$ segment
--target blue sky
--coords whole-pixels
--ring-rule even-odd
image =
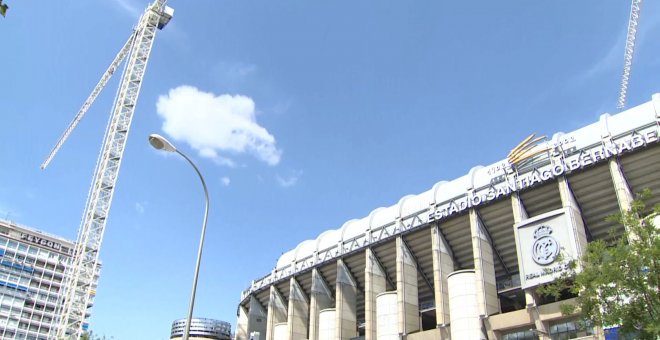
[[[280,254],[328,229],[338,228],[347,220],[364,217],[377,207],[393,205],[403,196],[428,190],[436,182],[460,177],[472,167],[497,161],[529,134],[569,131],[597,120],[600,113],[616,111],[629,7],[629,1],[420,1],[416,2],[374,1],[170,1],[175,17],[157,37],[135,114],[102,247],[103,270],[90,328],[96,332],[120,339],[168,339],[172,320],[186,316],[203,210],[203,192],[194,172],[181,158],[152,150],[146,140],[150,133],[164,134],[197,163],[209,186],[211,202],[208,230],[194,315],[235,322],[240,291],[273,268]],[[52,6],[36,1],[6,0],[10,7],[7,18],[0,18],[2,72],[0,76],[0,217],[75,240],[119,76],[112,80],[46,171],[38,167],[120,48],[148,2],[141,0],[65,1]],[[660,88],[658,77],[660,70],[660,3],[648,0],[643,5],[628,100],[630,107],[649,100]]]

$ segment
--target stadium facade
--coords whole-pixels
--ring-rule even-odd
[[[45,340],[54,338],[58,321],[57,313],[58,303],[63,297],[65,290],[65,273],[71,261],[75,243],[69,240],[8,221],[0,220],[0,339],[16,339]],[[95,292],[100,270],[98,265],[94,281],[93,293]],[[92,308],[93,299],[87,307]],[[82,327],[87,330],[87,322]],[[87,318],[91,315],[88,309]]]
[[[307,240],[280,256],[273,271],[253,282],[242,294],[238,310],[236,339],[372,339],[535,339],[604,338],[603,331],[575,321],[579,317],[562,315],[559,305],[574,301],[569,295],[559,303],[536,294],[536,287],[553,280],[568,268],[566,261],[580,257],[588,242],[599,239],[609,239],[622,235],[625,227],[606,220],[607,216],[628,209],[636,192],[648,187],[656,194],[650,203],[655,204],[660,196],[660,145],[658,141],[660,118],[660,95],[655,94],[650,101],[615,115],[603,114],[597,122],[569,133],[557,133],[548,139],[531,136],[511,151],[507,158],[490,165],[475,167],[466,175],[452,181],[436,183],[431,189],[418,195],[405,196],[396,205],[375,209],[367,217],[348,221],[339,229],[325,231],[314,240]]]

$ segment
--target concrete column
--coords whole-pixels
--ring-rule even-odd
[[[469,213],[469,217],[471,229],[475,274],[477,281],[477,288],[479,308],[481,315],[487,316],[499,313],[499,302],[497,292],[493,254],[493,250],[487,236],[484,231],[484,226],[475,209],[471,209]]]
[[[337,336],[337,331],[335,323],[336,321],[336,308],[327,308],[320,311],[319,315],[318,332],[318,338],[315,340],[336,340]]]
[[[580,258],[586,249],[587,243],[586,229],[584,223],[581,210],[570,187],[566,177],[563,176],[558,179],[559,190],[562,203],[562,206],[571,210],[573,214],[573,229],[572,231],[578,244],[576,257]]]
[[[239,306],[237,328],[235,340],[249,340],[251,332],[258,332],[263,339],[266,333],[266,326],[267,314],[259,302],[254,296],[250,296],[250,301],[248,307]]]
[[[623,213],[630,210],[634,199],[634,195],[628,183],[622,170],[618,159],[614,158],[609,160],[609,165],[612,178],[614,185],[617,198],[619,206],[621,213]],[[633,233],[628,233],[628,240],[634,240],[638,237]],[[628,232],[630,232],[629,228],[626,226],[624,226]]]
[[[634,196],[628,184],[617,157],[613,157],[608,160],[608,164],[613,182],[615,191],[621,212],[628,211],[631,207]],[[604,144],[609,145],[613,145],[612,135],[609,128],[608,123],[609,114],[603,114],[600,119],[601,121],[601,138]],[[656,118],[659,115],[658,110],[660,103],[660,95],[655,93],[652,97],[653,105],[656,111]]]
[[[512,202],[512,209],[513,213],[514,223],[518,223],[521,222],[529,217],[523,204],[522,201],[517,192],[513,192],[511,196]]]
[[[409,250],[404,243],[400,235],[396,239],[396,278],[397,294],[398,316],[398,331],[402,334],[408,334],[420,330],[420,323],[418,293],[417,266]]]
[[[453,258],[450,252],[450,249],[439,228],[436,224],[431,230],[432,244],[433,268],[434,290],[436,313],[437,324],[441,329],[446,330],[446,326],[450,323],[448,290],[447,281],[447,276],[454,271],[454,267]],[[441,336],[448,339],[445,332],[441,332]]]
[[[523,204],[522,200],[517,192],[515,192],[511,195],[514,224],[520,223],[524,220],[529,218],[529,217]],[[535,293],[529,289],[525,289],[525,294],[526,302],[527,306],[536,305],[535,300]],[[514,230],[514,234],[518,231]]]
[[[377,321],[376,298],[378,294],[386,291],[386,275],[384,270],[380,266],[371,249],[367,248],[365,252],[366,257],[365,268],[365,335],[365,340],[377,340],[376,332],[377,326]]]
[[[534,288],[525,289],[526,305],[527,311],[531,316],[534,321],[535,328],[540,331],[539,338],[541,340],[550,340],[549,333],[550,328],[548,323],[541,320],[537,302],[539,298]]]
[[[321,310],[331,308],[334,304],[334,300],[331,291],[323,278],[317,268],[314,268],[312,272],[312,289],[310,301],[309,337],[310,340],[317,340],[319,337],[319,314]]]
[[[608,161],[608,163],[613,182],[617,198],[621,212],[629,211],[634,199],[634,196],[629,186],[621,168],[620,164],[618,159],[613,158]]]
[[[541,321],[537,306],[537,302],[538,298],[534,288],[529,288],[524,290],[527,309],[528,312],[534,321],[536,329],[546,334],[549,334],[547,324]],[[514,224],[521,222],[529,217],[525,209],[521,199],[518,193],[511,194]],[[550,339],[546,335],[540,334],[539,336],[541,340]],[[560,195],[564,195],[561,192],[562,189],[560,188]]]
[[[337,263],[336,295],[336,334],[338,340],[348,340],[357,336],[357,286],[350,272],[341,258]]]
[[[248,312],[245,307],[239,304],[238,313],[236,331],[235,340],[249,340],[248,325]]]
[[[481,316],[480,315],[478,299],[478,291],[479,281],[476,276],[476,272],[473,268],[466,270],[459,270],[448,275],[448,289],[450,298],[451,334],[451,339],[466,339],[483,340],[490,339],[485,334]]]
[[[287,326],[288,338],[291,340],[304,340],[308,338],[309,302],[307,297],[303,290],[293,276],[290,279],[290,290],[288,309]]]
[[[267,314],[266,340],[280,340],[275,338],[275,327],[277,324],[286,323],[287,319],[287,307],[284,303],[284,299],[279,292],[274,286],[270,286],[270,295]]]

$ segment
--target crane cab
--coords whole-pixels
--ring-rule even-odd
[[[174,12],[174,9],[168,6],[165,6],[161,14],[158,24],[157,28],[161,30],[168,24],[172,17]]]

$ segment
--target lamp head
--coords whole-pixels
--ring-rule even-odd
[[[155,149],[170,152],[176,152],[176,148],[168,141],[163,137],[157,134],[153,134],[149,135],[149,142]]]

